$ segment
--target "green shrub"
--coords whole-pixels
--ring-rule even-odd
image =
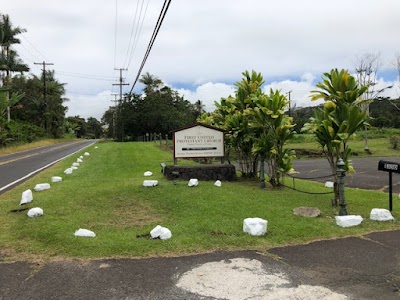
[[[391,136],[389,139],[389,141],[392,147],[392,149],[398,149],[400,144],[400,136]]]

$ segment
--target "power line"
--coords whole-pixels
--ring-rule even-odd
[[[124,63],[124,67],[126,65],[126,61],[127,61],[129,55],[129,51],[131,46],[134,29],[135,28],[136,28],[135,33],[135,37],[136,39],[137,26],[135,27],[137,15],[139,3],[139,1],[137,1],[137,3],[134,17],[133,19],[131,31],[129,41],[126,55]],[[144,0],[142,0],[142,5],[143,7]],[[140,18],[141,12],[140,10],[139,18]]]
[[[118,0],[115,0],[115,23],[114,40],[114,70],[116,66],[116,61],[117,43],[117,29],[118,11]]]
[[[142,30],[143,25],[144,21],[147,11],[149,3],[149,0],[148,0],[146,6],[141,23],[140,22],[140,27],[138,26],[136,28],[135,34],[130,52],[128,61],[127,68],[129,68],[131,62],[137,46],[140,34],[140,33]],[[138,22],[137,26],[138,24],[139,26],[141,11],[140,13]],[[144,2],[143,0],[142,5]]]
[[[25,35],[21,33],[21,35],[29,44],[38,54],[44,58],[44,60],[47,60],[48,62],[49,59],[35,47],[35,45],[31,42],[29,40]],[[33,56],[36,56],[31,53],[29,53]],[[25,47],[24,48],[29,52]]]
[[[137,82],[140,75],[148,57],[153,45],[158,33],[163,21],[170,4],[172,0],[165,0],[154,30],[147,49],[140,67],[134,82],[130,91],[129,94],[131,94],[134,87]]]

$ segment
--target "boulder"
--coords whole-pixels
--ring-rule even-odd
[[[168,239],[172,237],[172,233],[171,232],[168,228],[158,225],[150,231],[150,234],[151,238],[156,239],[154,238],[159,238],[163,240],[164,240]]]
[[[22,193],[21,202],[20,200],[20,205],[23,205],[29,203],[33,201],[33,195],[31,190],[29,189],[27,190],[26,190]]]
[[[359,215],[348,215],[346,216],[336,216],[335,218],[336,220],[336,224],[341,227],[348,227],[360,225],[363,220],[363,218]]]
[[[75,166],[71,166],[72,171],[73,170],[77,170],[79,168]]]
[[[62,181],[62,177],[58,176],[55,176],[51,177],[51,182],[54,182],[52,183],[57,182],[61,182]]]
[[[83,158],[82,154],[79,158],[79,159],[83,159]]]
[[[146,171],[145,173],[144,171],[144,176],[149,177],[147,176],[151,176],[154,174],[150,171]]]
[[[36,184],[36,186],[34,188],[35,191],[43,191],[49,189],[50,189],[50,184],[48,183],[43,183],[39,184]]]
[[[394,218],[389,210],[385,209],[373,208],[371,211],[370,215],[370,219],[372,220],[381,221],[394,221]]]
[[[296,207],[298,208],[294,208],[293,211],[294,215],[296,215],[306,217],[315,218],[319,216],[320,216],[321,212],[318,208],[308,207]]]
[[[268,221],[260,218],[247,218],[243,220],[243,232],[247,233],[254,236],[258,236],[265,235],[267,231],[267,229]]]
[[[71,174],[73,173],[73,169],[71,168],[67,168],[64,172],[64,174],[68,174],[66,175]]]
[[[190,179],[188,183],[189,188],[190,187],[193,187],[198,186],[198,179]]]
[[[80,165],[80,163],[76,162],[75,161],[72,165],[72,166],[77,167],[81,166]]]
[[[43,215],[43,209],[38,207],[34,207],[36,208],[31,208],[27,213],[28,217],[38,217]]]
[[[90,156],[90,153],[89,152],[85,152],[84,155],[85,156]]]
[[[78,163],[82,163],[84,161],[82,159],[78,158],[77,161]]]
[[[220,180],[216,180],[218,181],[215,181],[214,186],[219,187],[221,187],[222,184]]]
[[[143,182],[143,186],[146,187],[154,187],[158,185],[158,180],[144,180]]]
[[[83,229],[81,228],[77,230],[76,230],[74,234],[75,236],[82,237],[96,237],[96,234],[92,231],[87,229]]]
[[[324,186],[327,188],[333,188],[334,186],[334,182],[330,181],[326,181]]]

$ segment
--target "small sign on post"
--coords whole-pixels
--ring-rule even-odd
[[[392,211],[392,173],[399,173],[400,175],[400,163],[380,160],[378,163],[378,170],[383,171],[389,172],[389,211]]]

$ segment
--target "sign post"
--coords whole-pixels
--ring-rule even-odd
[[[392,201],[392,174],[393,172],[398,173],[400,173],[400,163],[380,160],[378,164],[378,170],[389,172],[389,211],[392,211],[392,206],[393,208]]]

